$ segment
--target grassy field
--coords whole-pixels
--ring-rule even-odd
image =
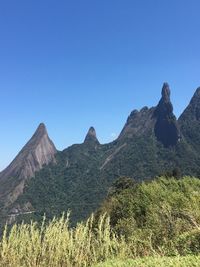
[[[200,267],[200,256],[193,255],[184,257],[162,257],[157,254],[153,257],[139,257],[134,260],[123,260],[135,257],[130,249],[129,244],[122,239],[114,235],[110,229],[109,218],[105,216],[101,217],[98,223],[96,230],[93,229],[93,216],[88,220],[86,224],[79,223],[76,228],[70,229],[68,223],[68,218],[55,219],[48,224],[39,226],[35,223],[29,224],[14,225],[9,233],[5,230],[2,240],[0,242],[0,266],[9,267],[87,267],[91,266],[96,267],[176,267]],[[107,260],[109,259],[118,259],[116,260]]]
[[[109,222],[109,218],[105,216],[101,217],[95,230],[93,228],[93,216],[85,223],[80,223],[74,228],[69,228],[69,217],[65,218],[64,216],[60,219],[55,219],[49,223],[40,225],[36,223],[26,224],[14,225],[9,232],[6,228],[2,238],[0,241],[0,267],[4,266],[5,267],[86,267],[91,266],[99,262],[112,258],[129,258],[128,254],[129,248],[124,240],[116,237],[110,228]]]
[[[108,261],[107,262],[95,265],[94,267],[154,267],[158,266],[159,267],[199,267],[200,265],[200,256],[189,256],[185,257],[173,257],[175,258],[164,257],[150,258],[152,257],[134,260],[121,261],[116,260]]]

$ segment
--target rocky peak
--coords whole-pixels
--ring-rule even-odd
[[[119,136],[119,139],[126,138],[131,138],[135,136],[138,136],[150,134],[152,131],[154,123],[153,112],[154,114],[154,108],[149,108],[145,106],[140,111],[136,110],[133,110],[128,118],[126,123],[124,127]]]
[[[99,142],[97,138],[96,131],[94,127],[90,127],[84,141],[84,143],[92,143],[99,144]]]
[[[166,147],[168,147],[176,145],[180,137],[179,131],[176,118],[174,114],[173,113],[173,106],[170,99],[170,89],[168,84],[164,83],[161,94],[162,94],[161,100],[159,102],[155,110],[154,115],[156,119],[156,122],[154,130],[156,136],[158,140],[159,141]]]
[[[200,86],[195,92],[189,104],[189,105],[192,109],[194,111],[198,110],[199,108],[200,110]]]
[[[45,125],[41,123],[32,137],[19,153],[9,166],[5,170],[0,173],[0,198],[2,193],[5,194],[2,190],[1,183],[5,183],[4,184],[12,178],[15,180],[15,187],[12,192],[12,186],[10,186],[11,195],[9,197],[9,201],[11,202],[17,198],[23,191],[24,183],[25,180],[34,176],[35,172],[40,170],[43,166],[48,164],[51,162],[55,162],[55,155],[57,151],[53,143],[50,139],[47,132]],[[11,193],[15,191],[17,187],[17,193],[13,193],[14,195]],[[17,184],[17,180],[21,181]]]
[[[17,175],[21,178],[27,178],[33,176],[35,172],[42,168],[43,165],[55,160],[55,155],[57,151],[53,143],[50,139],[47,132],[46,126],[42,122],[38,127],[33,136],[32,137],[22,149],[10,165],[0,174],[0,178],[10,177],[13,176],[13,177]]]
[[[38,143],[40,143],[44,137],[45,138],[46,138],[50,140],[48,136],[48,133],[46,127],[44,123],[40,123],[38,127],[32,137],[23,149],[26,148],[26,150],[28,145],[30,147],[38,145]]]
[[[196,93],[195,91],[194,97],[200,97],[200,88],[199,86],[196,90]]]
[[[196,91],[192,99],[191,104],[192,109],[194,117],[195,117],[195,119],[199,121],[200,119],[200,86]]]
[[[40,123],[37,129],[36,130],[35,134],[39,136],[41,136],[47,134],[48,134],[47,131],[46,127],[44,123]]]
[[[170,95],[171,93],[170,88],[168,83],[164,83],[163,85],[162,92],[162,101],[166,103],[169,102],[170,102]]]
[[[183,123],[184,121],[188,121],[188,122],[196,120],[196,121],[200,121],[200,87],[199,87],[194,94],[189,104],[180,117],[179,120],[180,123]]]
[[[156,109],[155,113],[158,113],[159,116],[161,113],[166,116],[168,116],[168,115],[173,113],[173,106],[170,99],[171,92],[168,83],[164,83],[163,85],[161,94],[162,96],[156,108]]]

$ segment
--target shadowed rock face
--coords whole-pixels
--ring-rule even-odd
[[[155,122],[155,118],[154,120],[153,115],[155,108],[151,108],[145,107],[140,110],[141,111],[136,110],[132,111],[129,117],[128,118],[126,123],[122,131],[119,136],[119,139],[126,138],[131,138],[135,136],[139,136],[148,134],[150,133],[151,135]]]
[[[135,136],[148,136],[154,133],[158,141],[162,143],[166,147],[168,147],[176,145],[180,137],[178,126],[176,118],[173,113],[173,108],[172,104],[170,100],[170,89],[168,84],[164,83],[161,94],[162,94],[161,99],[156,107],[149,108],[145,107],[139,111],[135,110],[131,113],[118,139],[125,137],[131,138]]]
[[[90,128],[85,138],[84,143],[85,144],[97,144],[95,145],[99,144],[99,142],[97,138],[96,132],[94,128],[95,127],[90,127]]]
[[[170,90],[169,85],[165,83],[162,89],[162,95],[161,99],[156,107],[149,108],[145,107],[139,111],[135,110],[131,113],[118,139],[108,144],[100,145],[93,127],[90,128],[83,144],[74,145],[59,153],[56,158],[57,162],[41,170],[35,175],[35,179],[30,180],[24,190],[24,185],[27,178],[33,176],[35,170],[39,170],[43,164],[48,164],[48,162],[55,162],[55,155],[56,151],[55,147],[48,136],[44,124],[41,124],[35,134],[11,164],[4,172],[0,173],[0,203],[3,207],[0,211],[0,220],[3,214],[9,214],[14,216],[17,214],[36,211],[40,214],[46,213],[49,217],[61,214],[65,210],[73,210],[72,214],[74,222],[85,219],[97,208],[99,204],[107,196],[107,191],[115,179],[121,176],[128,177],[132,177],[136,180],[151,179],[160,174],[173,168],[179,167],[184,175],[200,175],[200,169],[200,87],[196,92],[189,105],[180,117],[178,124],[173,112],[173,108],[170,98]],[[173,150],[161,148],[161,144],[170,148],[174,145]],[[176,147],[179,137],[179,127],[181,132],[181,138],[179,143]]]
[[[156,118],[156,122],[154,130],[157,140],[161,142],[165,147],[175,146],[177,143],[180,137],[180,135],[176,118],[174,114],[173,113],[173,107],[170,98],[170,89],[168,84],[164,83],[162,90],[162,97],[154,112],[154,117]]]
[[[53,143],[50,139],[45,126],[42,122],[37,129],[35,133],[29,141],[19,153],[9,166],[5,170],[0,173],[0,197],[4,196],[8,193],[5,189],[6,187],[9,192],[6,198],[8,198],[9,202],[13,202],[23,191],[25,180],[29,178],[34,176],[35,172],[40,170],[43,166],[48,164],[51,162],[55,162],[55,155],[57,151]],[[7,182],[9,184],[8,188],[6,186]],[[10,181],[13,179],[13,182]]]
[[[170,95],[171,93],[168,83],[164,83],[163,85],[162,92],[162,101],[166,102],[164,103],[169,103],[170,101]],[[172,110],[173,112],[173,107]]]

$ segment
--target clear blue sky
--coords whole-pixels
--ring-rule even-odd
[[[112,140],[114,136],[119,134],[129,114],[133,109],[156,105],[160,97],[160,93],[163,82],[168,81],[171,87],[175,114],[178,116],[186,106],[197,87],[200,86],[200,21],[199,17],[200,5],[200,0],[29,0],[6,0],[0,2],[0,115],[1,119],[0,140],[0,171],[8,164],[31,136],[40,122],[44,122],[47,126],[50,135],[59,150],[63,149],[72,144],[82,142],[89,127],[95,126],[100,142],[104,143]]]

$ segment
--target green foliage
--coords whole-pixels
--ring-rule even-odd
[[[0,266],[11,267],[25,267],[29,266],[34,267],[80,267],[93,266],[98,267],[121,266],[142,266],[150,267],[156,266],[167,267],[175,266],[180,267],[199,266],[200,260],[199,256],[200,250],[200,180],[195,178],[185,177],[181,179],[162,177],[157,178],[150,182],[135,183],[132,179],[124,177],[115,181],[111,189],[107,198],[93,217],[93,215],[85,222],[78,223],[75,227],[71,227],[69,221],[69,215],[51,221],[45,220],[40,224],[36,223],[14,225],[9,231],[6,227],[0,243]]]
[[[176,255],[177,253],[183,255],[190,253],[200,253],[200,180],[195,178],[186,177],[182,179],[178,180],[174,178],[167,178],[161,177],[149,182],[144,182],[125,189],[109,196],[97,213],[96,215],[97,219],[100,214],[107,212],[111,219],[111,226],[118,235],[123,235],[132,248],[136,256],[141,255],[141,256],[150,255],[155,252],[160,254],[169,255]]]
[[[129,189],[135,186],[136,184],[133,179],[125,177],[121,177],[115,181],[109,191],[109,196],[115,195],[121,193],[123,190],[128,189]]]
[[[75,145],[66,151],[62,152],[57,155],[57,164],[51,164],[45,167],[27,182],[23,195],[22,194],[16,203],[23,207],[24,203],[30,202],[32,205],[35,211],[34,215],[28,216],[35,220],[41,220],[45,212],[47,218],[51,219],[55,216],[60,216],[64,210],[66,213],[69,209],[71,212],[71,220],[73,224],[84,219],[87,219],[103,199],[106,193],[105,185],[99,180],[99,173],[96,173],[95,177],[92,176],[96,171],[97,166],[100,156],[92,148],[84,145]],[[27,215],[18,218],[19,220],[24,219],[30,220]]]
[[[75,145],[57,154],[56,163],[46,166],[27,182],[23,194],[8,210],[3,212],[6,214],[14,207],[18,206],[22,207],[30,202],[35,212],[34,215],[18,216],[18,220],[26,220],[27,222],[31,219],[41,220],[44,212],[49,219],[61,215],[63,211],[72,210],[71,219],[73,224],[84,219],[87,219],[89,215],[97,209],[108,193],[109,189],[115,180],[120,177],[129,177],[135,181],[150,180],[156,176],[168,172],[168,175],[180,176],[180,169],[182,174],[195,174],[200,173],[200,164],[195,151],[183,140],[174,148],[164,148],[156,139],[153,135],[142,136],[131,138],[125,138],[106,145],[93,146],[92,144],[85,144]],[[0,213],[1,217],[4,215]]]

